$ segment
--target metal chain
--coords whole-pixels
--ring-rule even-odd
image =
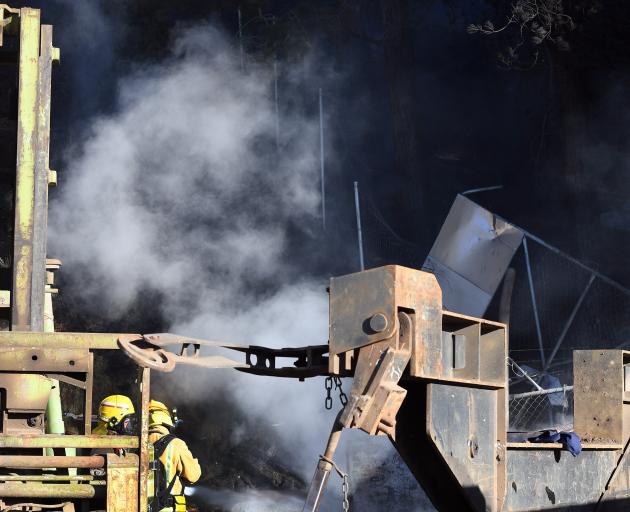
[[[333,379],[330,376],[325,379],[326,398],[325,399],[325,408],[328,410],[332,409],[332,401],[331,392],[333,383]]]
[[[328,410],[332,409],[333,402],[331,395],[333,384],[334,381],[335,389],[339,389],[339,399],[343,408],[348,402],[348,398],[342,388],[342,380],[338,377],[334,377],[328,376],[325,380],[326,397],[325,400],[325,408]]]
[[[349,478],[348,474],[341,469],[333,460],[328,458],[323,455],[320,455],[320,460],[324,461],[330,464],[341,478],[342,480],[342,492],[343,500],[342,504],[343,512],[350,512],[349,493],[350,493]]]
[[[342,388],[342,382],[340,378],[338,377],[334,377],[335,388],[340,390],[339,391],[339,398],[340,402],[344,407],[348,402],[348,398]]]

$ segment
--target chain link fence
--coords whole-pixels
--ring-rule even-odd
[[[573,386],[564,386],[557,388],[514,394],[509,396],[509,430],[514,432],[531,431],[553,429],[565,431],[573,429]]]

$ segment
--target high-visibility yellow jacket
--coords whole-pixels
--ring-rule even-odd
[[[171,495],[181,495],[183,491],[183,487],[179,477],[181,477],[191,483],[198,481],[201,475],[201,469],[198,461],[192,454],[184,441],[178,438],[175,438],[169,442],[165,450],[159,458],[165,469],[165,478],[167,485],[175,478],[175,482],[171,491]],[[149,432],[149,443],[153,444],[159,439],[168,433],[167,429],[163,427],[159,427]]]

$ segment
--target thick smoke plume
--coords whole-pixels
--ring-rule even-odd
[[[212,339],[278,346],[319,344],[327,341],[327,308],[326,281],[314,278],[290,257],[290,240],[308,239],[319,225],[318,122],[305,114],[298,99],[282,112],[280,140],[276,143],[273,77],[268,70],[250,63],[244,72],[223,36],[209,25],[184,31],[174,44],[173,53],[162,62],[139,70],[120,83],[117,112],[94,121],[89,133],[67,153],[67,171],[51,207],[51,252],[65,260],[66,271],[81,272],[80,286],[65,288],[64,293],[78,294],[104,317],[121,318],[146,289],[156,291],[161,300],[154,306],[169,322],[171,332]],[[264,416],[291,448],[294,469],[308,480],[333,418],[322,413],[323,391],[320,381],[303,383],[253,377],[230,371],[208,371],[180,368],[159,382],[181,401],[202,404],[215,393],[226,389],[243,410]],[[308,65],[284,76],[285,92],[301,86],[309,72]]]

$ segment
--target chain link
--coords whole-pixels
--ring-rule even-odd
[[[323,455],[319,455],[320,461],[324,461],[330,464],[334,470],[335,470],[342,480],[342,492],[343,500],[342,504],[343,512],[349,512],[350,510],[349,495],[350,491],[349,478],[348,474],[341,469],[333,460],[328,458]]]
[[[340,402],[344,407],[348,402],[348,398],[342,388],[342,382],[340,378],[335,376],[334,381],[336,390],[337,389],[339,389],[339,398]]]
[[[326,391],[325,406],[326,410],[328,410],[332,409],[332,400],[331,393],[333,382],[333,380],[330,376],[325,379],[325,387]]]

